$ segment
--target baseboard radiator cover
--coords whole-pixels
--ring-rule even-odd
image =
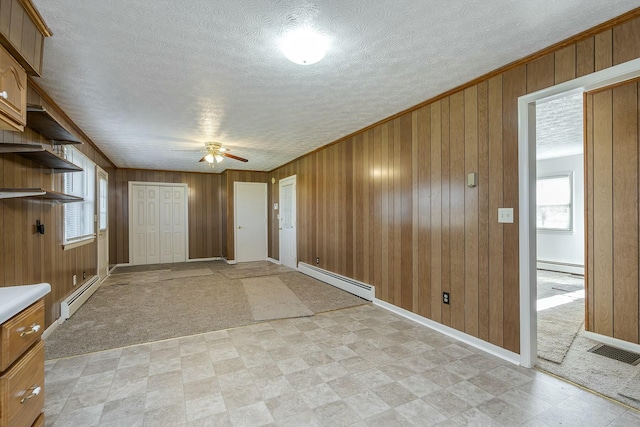
[[[375,297],[375,287],[364,283],[335,273],[304,263],[298,263],[298,270],[302,273],[353,294],[369,301],[373,301]]]
[[[573,264],[543,260],[537,260],[537,268],[543,270],[547,270],[566,273],[578,275],[584,275],[584,265]]]
[[[71,317],[89,298],[100,286],[101,282],[96,274],[87,281],[87,282],[61,302],[61,319],[65,320]]]

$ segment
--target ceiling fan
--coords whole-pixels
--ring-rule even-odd
[[[213,142],[208,142],[204,144],[207,154],[200,159],[199,162],[208,162],[212,168],[216,162],[219,163],[226,157],[240,161],[244,162],[248,162],[248,160],[238,156],[233,155],[229,153],[230,150],[224,147],[223,147],[221,143]]]

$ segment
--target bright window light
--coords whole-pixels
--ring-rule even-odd
[[[544,230],[569,231],[573,231],[573,195],[572,174],[569,173],[557,176],[539,177],[537,180],[536,192],[537,228]]]

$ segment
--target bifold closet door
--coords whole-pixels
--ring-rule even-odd
[[[132,215],[133,213],[131,232],[133,236],[131,252],[132,256],[131,263],[136,265],[141,264],[152,264],[160,262],[160,238],[159,227],[160,219],[159,196],[159,187],[155,186],[150,186],[136,185],[132,187]]]
[[[131,189],[131,213],[132,217],[130,222],[131,244],[131,257],[130,262],[135,265],[180,262],[187,261],[187,248],[186,187],[182,186],[154,185],[146,185],[132,184]]]
[[[186,231],[184,214],[185,210],[185,191],[184,187],[160,187],[160,239],[161,263],[182,262],[186,260],[185,229]]]

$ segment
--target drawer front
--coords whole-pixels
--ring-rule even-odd
[[[40,415],[33,424],[32,427],[44,427],[45,423],[44,422],[44,413],[41,413]]]
[[[30,427],[42,412],[44,405],[44,342],[40,341],[11,367],[7,372],[0,377],[0,427]]]
[[[0,371],[4,371],[23,353],[34,343],[40,339],[44,329],[44,303],[42,299],[35,303],[4,323],[0,327]]]

